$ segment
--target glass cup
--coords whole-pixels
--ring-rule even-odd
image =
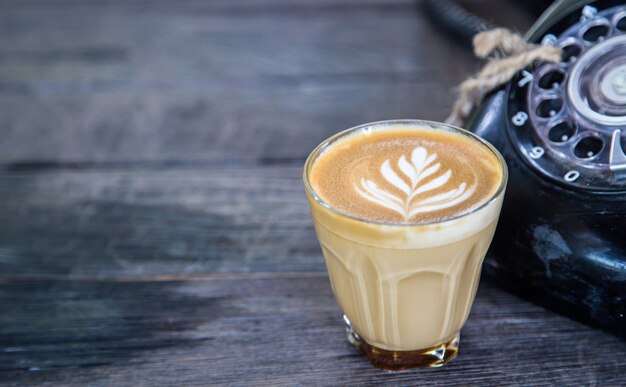
[[[305,163],[303,178],[315,228],[325,260],[335,298],[343,311],[349,341],[360,349],[374,366],[395,371],[416,367],[439,367],[457,356],[460,340],[460,331],[467,318],[477,290],[482,262],[494,234],[503,199],[508,176],[506,164],[499,152],[489,143],[472,133],[446,124],[417,120],[396,120],[365,124],[341,132],[326,140],[313,151]],[[410,129],[418,127],[449,131],[465,136],[494,155],[502,167],[502,178],[494,194],[476,209],[441,221],[426,223],[386,223],[364,220],[339,211],[323,201],[314,191],[309,181],[310,171],[318,156],[335,142],[356,132],[400,126]]]

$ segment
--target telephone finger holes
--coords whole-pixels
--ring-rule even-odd
[[[538,82],[538,86],[543,89],[550,89],[558,87],[562,84],[565,78],[564,74],[561,70],[555,69],[547,72],[541,76]]]
[[[574,154],[579,158],[583,159],[587,159],[592,158],[599,154],[603,146],[603,142],[600,138],[596,137],[585,137],[579,141],[576,145],[574,149]]]
[[[581,52],[581,47],[575,44],[569,44],[571,45],[567,45],[562,48],[562,61],[565,62],[573,61],[577,59]]]
[[[590,27],[583,33],[582,38],[586,41],[592,43],[605,39],[609,33],[609,26],[602,24],[598,24],[600,25],[595,25]]]
[[[550,141],[558,143],[562,143],[567,141],[575,135],[576,131],[576,127],[570,123],[564,122],[560,122],[551,128],[548,133],[548,137]]]
[[[551,99],[547,99],[540,102],[536,110],[536,114],[540,117],[547,118],[555,116],[562,108],[562,100],[558,98],[553,98]]]

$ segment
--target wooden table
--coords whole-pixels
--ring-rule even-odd
[[[617,385],[626,383],[624,342],[534,306],[483,281],[463,336],[460,357],[442,369],[389,374],[373,368],[346,342],[306,204],[300,177],[304,158],[316,144],[338,130],[372,120],[415,117],[442,120],[453,101],[453,86],[477,68],[468,48],[441,34],[412,0],[296,0],[72,1],[5,0],[0,3],[0,340],[0,383],[8,385],[325,385],[383,383],[407,385],[447,384],[452,385]],[[507,2],[474,1],[468,4],[500,22],[526,29],[533,17]]]

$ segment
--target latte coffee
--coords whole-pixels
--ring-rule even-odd
[[[334,208],[349,215],[367,220],[390,223],[414,223],[444,220],[471,210],[488,200],[498,188],[502,177],[500,162],[490,150],[469,137],[451,132],[420,127],[407,128],[390,126],[382,130],[373,129],[346,136],[321,153],[313,164],[310,174],[311,187],[322,200]]]
[[[383,368],[396,370],[420,366],[439,366],[456,356],[461,328],[467,318],[477,289],[482,261],[495,231],[507,178],[506,164],[495,148],[471,133],[446,125],[425,121],[403,120],[367,124],[343,132],[322,143],[310,156],[305,165],[304,180],[317,235],[320,242],[334,293],[349,327],[349,339],[362,350],[373,364]]]

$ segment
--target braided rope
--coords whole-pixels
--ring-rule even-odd
[[[491,58],[478,74],[465,80],[459,87],[459,95],[453,106],[452,112],[445,123],[461,126],[465,123],[475,108],[490,91],[508,82],[520,71],[535,61],[552,62],[560,61],[562,52],[560,48],[552,46],[544,46],[528,43],[520,35],[503,28],[497,28],[492,30],[479,33],[473,38],[474,51],[475,55],[481,58]]]

